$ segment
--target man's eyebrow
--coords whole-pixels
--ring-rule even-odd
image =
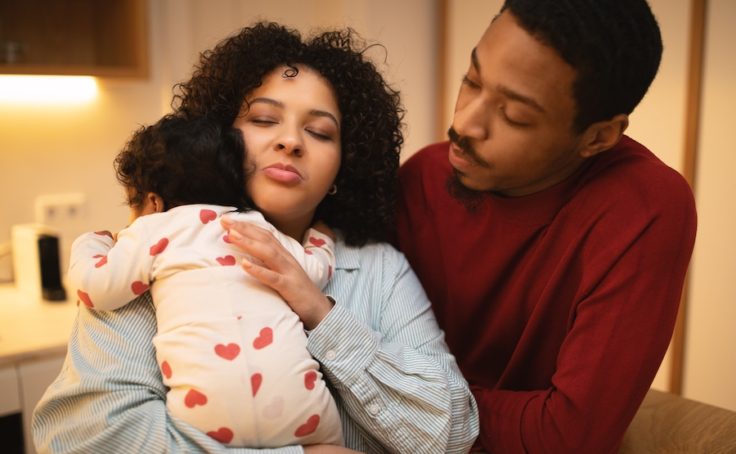
[[[526,105],[542,113],[546,113],[546,111],[537,101],[530,97],[522,94],[508,87],[502,85],[496,87],[497,91],[501,93],[508,98]]]
[[[279,101],[272,98],[264,97],[258,97],[250,100],[249,104],[260,103],[268,104],[281,109],[285,107],[283,103]],[[309,111],[310,116],[325,117],[330,119],[339,127],[339,122],[335,116],[331,113],[327,111],[317,109],[313,109]]]
[[[546,111],[537,101],[530,97],[522,94],[506,86],[500,85],[495,88],[496,90],[508,98],[521,103],[525,104],[542,113],[546,113]],[[481,73],[481,68],[477,53],[477,48],[473,48],[471,55],[471,63],[476,72]]]

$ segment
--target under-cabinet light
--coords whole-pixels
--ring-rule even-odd
[[[97,93],[97,83],[95,78],[90,76],[44,76],[22,75],[2,75],[0,79],[0,103],[37,104],[77,104],[89,102],[95,98]]]

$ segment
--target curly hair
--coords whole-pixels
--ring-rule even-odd
[[[662,42],[658,24],[645,0],[506,0],[501,10],[509,10],[524,29],[545,44],[555,49],[562,58],[576,70],[577,77],[572,90],[577,107],[574,127],[580,133],[592,123],[609,119],[618,114],[630,114],[646,93],[658,70],[662,53]]]
[[[327,197],[318,205],[316,217],[342,233],[347,244],[361,245],[371,241],[382,241],[388,239],[394,228],[394,220],[400,148],[403,142],[402,123],[404,113],[398,92],[390,87],[364,52],[371,47],[366,46],[352,29],[326,31],[304,40],[297,31],[275,23],[260,22],[243,29],[202,54],[190,80],[176,86],[172,106],[176,112],[188,117],[209,116],[224,125],[233,124],[247,95],[262,84],[264,78],[277,67],[303,65],[316,71],[330,83],[335,93],[342,118],[341,135],[341,166],[335,181],[338,193]]]
[[[162,197],[165,210],[181,205],[202,203],[232,206],[242,211],[247,211],[249,204],[243,191],[245,174],[244,162],[245,156],[242,134],[240,130],[230,127],[224,128],[219,124],[204,118],[190,119],[168,114],[154,124],[139,128],[116,157],[114,163],[117,180],[128,189],[128,204],[133,207],[141,207],[146,193],[153,192]]]

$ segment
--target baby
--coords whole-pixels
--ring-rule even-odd
[[[115,237],[107,231],[83,234],[73,242],[68,280],[80,303],[93,310],[115,310],[150,289],[156,311],[158,331],[154,341],[164,384],[168,387],[167,406],[171,415],[193,425],[225,445],[251,447],[273,447],[322,443],[343,444],[338,411],[315,361],[306,350],[306,337],[301,321],[277,293],[256,281],[238,266],[244,256],[231,244],[218,219],[224,216],[247,220],[271,232],[302,266],[316,285],[322,288],[329,282],[334,266],[333,239],[327,226],[309,229],[302,244],[275,229],[258,211],[249,209],[245,193],[245,150],[240,130],[223,128],[204,119],[191,120],[167,115],[153,125],[139,129],[115,160],[116,176],[126,189],[133,222]]]

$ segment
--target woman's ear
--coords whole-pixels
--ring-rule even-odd
[[[157,194],[152,192],[148,192],[145,196],[142,205],[141,215],[164,212],[165,208],[163,199]]]
[[[582,158],[588,158],[596,155],[601,152],[611,149],[618,143],[627,127],[629,123],[627,114],[619,114],[608,120],[597,122],[589,126],[583,134],[583,138],[579,153]]]

